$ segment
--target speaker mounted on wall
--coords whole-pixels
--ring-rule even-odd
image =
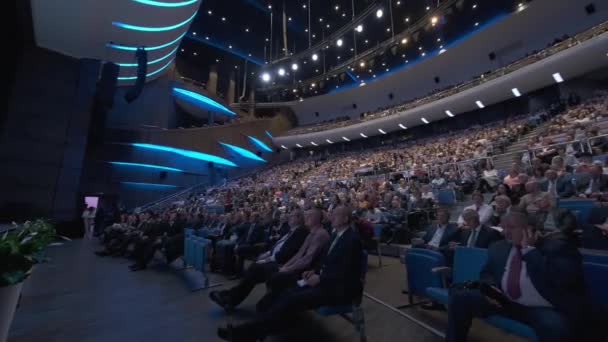
[[[595,13],[596,11],[595,4],[593,3],[589,3],[589,4],[585,6],[585,10],[588,15],[591,15]]]
[[[147,72],[147,51],[143,48],[138,48],[136,52],[137,68],[137,78],[135,83],[126,93],[124,97],[127,102],[130,103],[137,99],[143,90],[146,78]]]

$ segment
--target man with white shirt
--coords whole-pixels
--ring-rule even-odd
[[[593,330],[582,326],[587,310],[580,255],[576,247],[564,241],[553,239],[540,240],[538,233],[529,228],[527,214],[513,211],[504,218],[503,223],[506,239],[491,246],[488,251],[488,258],[481,272],[481,286],[477,288],[456,288],[451,291],[448,313],[448,329],[445,341],[466,341],[473,317],[485,317],[498,314],[525,323],[533,329],[539,342],[554,342],[579,340],[584,341],[594,340]]]
[[[493,208],[489,205],[484,202],[483,196],[480,191],[475,191],[472,195],[473,204],[464,208],[463,212],[469,209],[476,211],[478,213],[480,222],[483,225],[487,224],[492,216],[493,212]],[[463,215],[460,215],[457,222],[459,227],[463,227],[465,224],[463,217]]]
[[[457,232],[457,227],[454,223],[449,223],[449,209],[442,207],[437,210],[437,223],[432,224],[427,228],[425,236],[423,237],[424,243],[423,247],[435,250],[440,250],[446,248],[453,234]]]

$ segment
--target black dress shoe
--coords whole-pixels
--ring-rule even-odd
[[[260,340],[254,337],[248,336],[243,332],[237,332],[230,324],[225,327],[218,327],[217,334],[222,340],[234,342],[254,342]]]

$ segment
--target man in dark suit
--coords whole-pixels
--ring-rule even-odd
[[[425,236],[423,237],[424,245],[420,246],[426,248],[436,250],[443,250],[448,247],[448,242],[452,239],[454,234],[458,231],[457,225],[453,223],[449,223],[449,210],[445,207],[440,207],[437,212],[437,224],[431,224],[426,230]]]
[[[459,245],[467,247],[488,248],[493,243],[502,239],[501,234],[496,230],[481,224],[478,213],[472,209],[466,209],[462,214],[464,225],[457,233],[453,235],[452,241],[448,245],[451,249]]]
[[[300,209],[296,209],[289,213],[288,220],[290,228],[289,232],[280,239],[274,245],[269,251],[259,256],[255,262],[246,270],[243,277],[239,283],[230,289],[222,291],[212,291],[209,295],[213,301],[224,308],[237,306],[248,296],[256,285],[266,281],[279,270],[279,267],[283,265],[296,254],[308,235],[308,230],[304,223],[304,215]]]
[[[242,274],[244,266],[244,259],[253,258],[257,256],[265,246],[264,242],[265,238],[265,231],[266,227],[261,223],[259,212],[251,212],[249,225],[243,226],[246,228],[241,231],[238,237],[234,251],[236,258],[236,272],[238,277]]]
[[[585,313],[585,296],[581,263],[581,257],[576,247],[560,240],[552,239],[539,240],[540,233],[531,229],[526,214],[521,212],[510,212],[503,221],[506,240],[495,243],[488,250],[488,259],[481,273],[481,285],[479,289],[462,288],[456,287],[451,291],[448,312],[448,329],[445,341],[465,341],[474,316],[485,317],[495,314],[500,314],[529,325],[535,332],[539,342],[572,341],[576,336],[582,341],[589,341],[586,335],[592,335],[592,329],[585,329],[575,333]]]
[[[269,309],[255,319],[233,327],[219,328],[218,335],[221,339],[232,341],[254,341],[267,335],[278,332],[286,327],[296,313],[317,308],[324,305],[347,305],[362,295],[361,264],[362,247],[357,235],[349,225],[350,209],[344,206],[339,206],[332,211],[330,218],[334,230],[333,237],[330,247],[319,269],[304,272],[298,288],[283,293]]]
[[[589,198],[600,199],[606,196],[606,192],[608,192],[608,176],[603,175],[603,169],[601,165],[595,164],[589,167],[589,177],[585,177],[581,178],[577,185],[577,196],[584,198]]]
[[[559,176],[557,172],[552,169],[548,169],[545,173],[546,180],[539,184],[540,190],[544,192],[548,192],[552,198],[569,198],[575,194],[575,190],[571,180],[572,174],[563,174]]]

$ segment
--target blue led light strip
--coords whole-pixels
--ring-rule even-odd
[[[161,27],[156,27],[140,26],[128,24],[120,22],[112,22],[113,25],[119,27],[131,30],[149,32],[156,32],[169,31],[178,28],[187,24],[194,19],[198,11],[196,11],[191,17],[177,24],[169,26]]]
[[[171,59],[167,64],[155,71],[147,74],[146,77],[149,77],[154,75],[160,72],[166,68],[172,63],[174,59]],[[133,80],[137,79],[137,76],[132,76],[126,77],[128,76],[124,76],[122,77],[118,77],[117,79],[122,81],[123,80]]]
[[[179,186],[174,185],[162,184],[152,183],[134,182],[128,181],[119,182],[122,184],[135,186],[146,187],[165,188],[176,188]]]
[[[156,169],[168,171],[184,172],[183,170],[175,168],[156,165],[126,162],[119,162],[113,161],[108,163],[110,163],[110,164],[123,166],[127,166],[138,167]]]
[[[268,152],[273,152],[273,150],[260,140],[252,136],[247,136],[251,141],[263,150],[264,150]]]
[[[243,148],[233,145],[221,142],[218,143],[220,144],[235,152],[243,157],[257,161],[265,162],[267,161],[262,158],[261,158],[255,154]]]
[[[266,129],[265,134],[271,139],[273,139],[273,137],[269,131],[267,130]]]
[[[232,167],[236,167],[237,165],[231,161],[221,157],[209,154],[193,151],[170,147],[166,146],[158,145],[143,143],[131,143],[130,145],[137,147],[160,151],[170,152],[189,158],[201,160],[211,162],[218,164]]]
[[[174,40],[170,42],[161,45],[149,47],[142,47],[147,51],[151,51],[161,49],[171,45],[181,40],[187,33],[188,32],[185,32],[179,36]],[[128,46],[117,44],[111,43],[107,43],[106,46],[112,48],[120,50],[133,51],[135,51],[139,48],[135,46]]]
[[[150,65],[155,64],[162,61],[169,57],[174,53],[176,52],[179,47],[176,47],[176,48],[166,55],[155,60],[151,61],[146,64]],[[118,63],[116,64],[122,67],[136,67],[139,65],[136,63]]]
[[[147,5],[155,6],[160,7],[181,7],[190,5],[197,2],[199,0],[191,0],[179,2],[166,2],[150,0],[131,0],[133,1]]]
[[[202,95],[185,89],[179,88],[173,88],[174,93],[184,95],[186,99],[190,99],[202,102],[211,106],[218,109],[223,112],[233,116],[237,114],[224,106],[217,102],[207,97]]]

